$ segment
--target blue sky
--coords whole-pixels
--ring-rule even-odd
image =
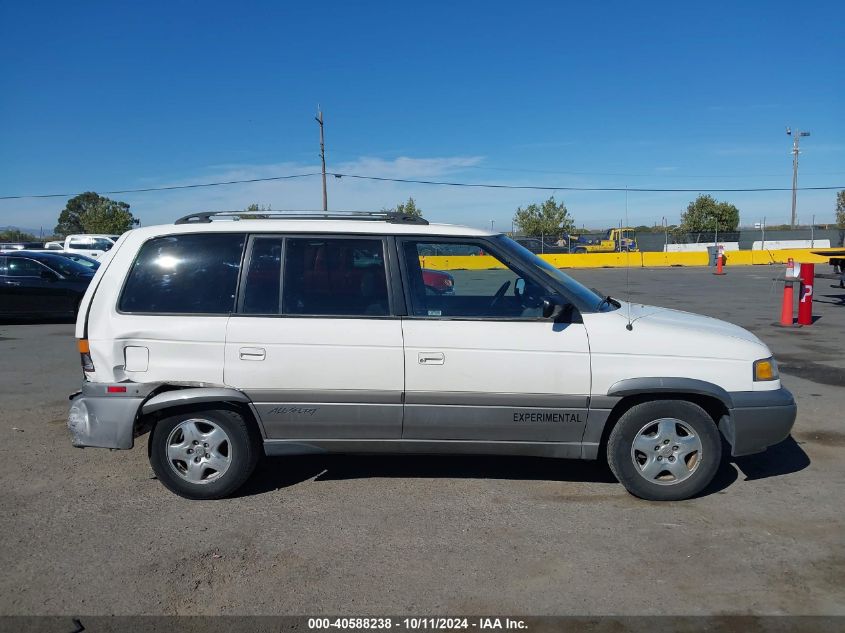
[[[318,171],[315,107],[319,102],[325,111],[329,170],[378,176],[560,186],[690,188],[791,187],[791,143],[784,126],[797,126],[813,132],[802,144],[801,186],[845,185],[845,35],[845,5],[840,2],[575,3],[453,2],[83,2],[3,2],[0,10],[0,195],[123,189]],[[545,192],[468,189],[329,179],[329,204],[336,209],[382,208],[413,195],[430,219],[509,229],[514,207],[548,196]],[[320,208],[319,178],[175,192],[119,195],[146,224],[167,222],[190,210],[241,208],[254,201],[277,208]],[[625,214],[624,193],[559,192],[580,226],[616,225]],[[744,224],[788,222],[791,195],[784,193],[714,194],[739,206]],[[695,194],[638,193],[628,195],[629,223],[673,222]],[[0,224],[51,229],[65,199],[0,200]],[[800,192],[800,220],[832,221],[834,192]]]

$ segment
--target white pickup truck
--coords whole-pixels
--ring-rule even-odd
[[[45,243],[46,250],[61,250],[65,252],[82,254],[97,259],[112,248],[119,237],[118,235],[84,234],[68,235],[63,242],[57,241]]]

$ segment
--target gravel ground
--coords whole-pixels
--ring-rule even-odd
[[[707,494],[682,503],[649,503],[630,497],[599,464],[502,457],[306,457],[265,460],[240,497],[216,502],[189,502],[170,494],[153,477],[146,458],[146,437],[130,452],[72,449],[65,425],[68,394],[78,388],[81,374],[71,324],[0,324],[0,435],[3,439],[0,466],[0,614],[434,614],[485,613],[560,614],[845,614],[845,463],[843,449],[845,292],[820,279],[816,289],[816,325],[795,331],[772,327],[779,313],[780,290],[770,281],[781,267],[748,267],[715,278],[707,269],[633,269],[627,291],[624,270],[572,271],[577,278],[617,296],[709,314],[746,326],[768,342],[782,362],[783,382],[796,396],[800,409],[793,437],[763,454],[725,462]]]

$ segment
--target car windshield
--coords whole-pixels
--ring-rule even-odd
[[[89,269],[93,269],[95,270],[99,267],[100,263],[98,260],[92,258],[77,254],[67,253],[62,256]]]
[[[605,297],[588,288],[524,247],[504,235],[498,235],[494,239],[510,253],[526,263],[541,271],[558,285],[563,287],[568,298],[574,302],[578,308],[588,311],[608,311],[617,309],[618,305],[605,301]]]
[[[62,256],[50,254],[39,254],[37,255],[28,255],[32,258],[60,273],[61,275],[71,277],[82,276],[86,276],[90,277],[93,273],[93,269],[78,263],[68,258]]]

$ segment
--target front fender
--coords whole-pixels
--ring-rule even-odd
[[[625,379],[613,384],[608,391],[607,395],[613,397],[620,397],[652,393],[659,393],[692,394],[710,396],[720,400],[729,410],[734,407],[733,400],[729,392],[717,385],[706,381],[696,379],[677,377],[641,377],[637,378]]]

